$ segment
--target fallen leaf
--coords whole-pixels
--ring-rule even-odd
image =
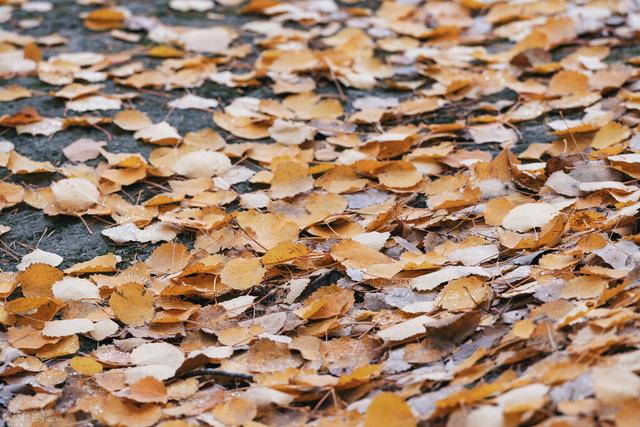
[[[99,373],[103,371],[103,367],[100,363],[89,357],[77,356],[70,360],[69,366],[77,372],[85,376],[92,376]]]
[[[260,284],[266,272],[259,259],[254,257],[249,257],[245,258],[235,258],[227,262],[224,266],[220,274],[220,278],[223,284],[233,289],[244,290],[256,286]]]
[[[395,394],[387,392],[381,392],[374,397],[366,411],[365,422],[365,427],[379,427],[391,425],[406,427],[416,426],[417,422],[409,405]]]
[[[508,212],[502,221],[502,226],[507,229],[519,232],[525,232],[535,228],[539,228],[547,224],[556,216],[561,212],[555,207],[547,203],[526,203],[515,207]]]
[[[166,403],[167,399],[167,390],[162,382],[152,377],[145,377],[132,384],[129,389],[129,393],[127,397],[137,402],[146,403]]]
[[[68,178],[56,182],[51,185],[51,189],[56,203],[63,210],[72,212],[77,211],[86,210],[100,201],[100,194],[96,186],[91,182],[83,178]]]
[[[115,289],[109,300],[109,305],[118,319],[130,326],[140,326],[150,321],[154,316],[153,296],[150,292],[146,291],[143,285],[136,283],[128,283],[119,286]]]
[[[64,337],[77,334],[78,333],[84,333],[91,332],[94,328],[93,323],[87,319],[68,319],[64,320],[58,320],[46,322],[42,331],[43,335],[47,337]]]

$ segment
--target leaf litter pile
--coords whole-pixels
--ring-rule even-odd
[[[636,426],[640,415],[639,253],[640,167],[640,74],[633,46],[640,30],[640,6],[632,0],[552,0],[504,2],[490,0],[357,2],[250,0],[175,0],[156,6],[86,0],[59,2],[9,0],[0,2],[0,167],[0,209],[19,213],[27,209],[85,224],[86,233],[109,244],[114,250],[78,260],[10,241],[12,223],[1,224],[3,256],[12,266],[0,274],[0,406],[7,426],[78,425],[139,426],[461,426]],[[81,36],[74,40],[55,32],[37,33],[53,12],[71,4],[79,13],[65,17]],[[60,155],[51,159],[24,154],[51,148],[57,134],[79,135],[53,147]],[[83,38],[103,41],[101,50],[85,50]],[[139,256],[121,257],[121,247],[141,249]]]

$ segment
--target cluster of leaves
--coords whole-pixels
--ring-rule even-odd
[[[8,80],[28,75],[51,87],[47,95],[64,104],[68,116],[50,117],[32,107],[1,116],[0,167],[9,174],[0,184],[0,210],[26,203],[50,216],[99,217],[114,224],[100,233],[111,242],[161,242],[146,259],[127,263],[111,252],[61,268],[63,257],[38,249],[24,256],[13,271],[0,272],[0,378],[4,421],[11,426],[92,422],[112,426],[268,425],[365,426],[413,426],[422,421],[429,425],[506,427],[520,425],[633,426],[640,415],[639,283],[637,218],[640,207],[640,163],[638,58],[614,55],[640,31],[640,9],[632,0],[432,1],[384,1],[376,8],[327,1],[223,0],[170,0],[172,10],[205,15],[209,26],[174,26],[105,2],[78,0],[88,10],[78,18],[98,36],[132,44],[135,48],[116,52],[72,52],[61,35],[28,36],[37,18],[19,20],[17,31],[0,31],[0,74]],[[109,151],[110,143],[82,137],[63,148],[66,164],[32,160],[10,141],[19,133],[44,138],[75,126],[120,131],[153,148],[149,153]],[[136,99],[143,93],[173,93],[186,90],[165,103],[168,110],[209,110],[212,126],[181,133],[169,117],[155,123]],[[543,118],[551,141],[531,143],[517,155],[511,150],[521,138],[518,125]],[[47,14],[55,6],[43,1],[9,1],[0,6],[0,22],[11,23],[14,11]],[[260,95],[221,100],[192,94],[206,83],[242,91],[266,85]],[[9,82],[0,89],[0,104],[46,94]],[[466,118],[430,125],[425,118],[446,114],[469,100]],[[148,185],[153,195],[136,201],[123,191],[131,185]],[[226,6],[249,18],[243,25],[224,25]],[[46,185],[35,187],[15,177],[45,175]],[[507,90],[517,93],[517,100],[486,98]],[[481,147],[502,147],[493,156]],[[395,96],[379,96],[382,88]]]

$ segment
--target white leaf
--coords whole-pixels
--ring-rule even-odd
[[[83,178],[70,178],[63,179],[52,184],[51,188],[56,202],[59,207],[66,210],[75,211],[85,210],[97,203],[100,199],[100,194],[96,186],[91,182]]]
[[[196,29],[192,29],[180,35],[180,40],[183,44],[185,49],[197,52],[210,53],[221,53],[226,51],[233,38],[230,31],[222,27],[209,27],[211,28]]]
[[[241,393],[241,397],[254,402],[259,406],[266,406],[271,404],[275,404],[281,406],[287,406],[294,400],[294,396],[265,386],[254,386]]]
[[[160,143],[176,141],[181,139],[181,137],[175,128],[168,123],[164,121],[149,126],[134,133],[134,138],[143,140],[152,143]]]
[[[69,110],[81,112],[100,110],[116,110],[120,109],[122,105],[122,101],[117,98],[112,98],[100,95],[91,95],[79,98],[66,102],[66,108]]]
[[[509,128],[499,123],[491,123],[491,124],[475,126],[469,128],[469,131],[475,143],[480,144],[492,142],[496,142],[504,144],[513,143],[517,142],[518,137],[515,131],[511,128]]]
[[[99,321],[94,324],[94,330],[89,333],[92,338],[97,341],[101,341],[113,335],[118,331],[119,327],[117,323],[110,319],[104,319]]]
[[[231,168],[231,161],[223,153],[200,150],[192,152],[181,157],[173,166],[173,171],[180,175],[192,178],[206,178],[221,174],[225,172]]]
[[[628,186],[621,182],[615,181],[601,181],[599,182],[583,182],[579,183],[579,190],[585,192],[591,192],[603,190],[618,190],[624,192],[632,192],[638,188],[636,187]]]
[[[214,185],[218,188],[227,190],[231,188],[232,185],[249,180],[253,176],[257,173],[256,172],[244,166],[234,166],[223,174],[214,178]]]
[[[63,120],[56,118],[44,118],[38,122],[21,125],[16,126],[16,132],[19,134],[29,134],[34,136],[38,135],[49,136],[54,134],[59,131],[63,129]]]
[[[102,54],[91,52],[69,52],[65,53],[62,53],[54,57],[55,59],[60,60],[64,62],[70,62],[82,67],[96,64],[101,61],[105,60],[105,56]]]
[[[381,109],[394,108],[398,106],[399,102],[397,98],[393,97],[386,97],[386,98],[374,96],[366,96],[356,99],[353,103],[354,107],[360,110]]]
[[[259,209],[268,207],[271,201],[270,197],[263,191],[259,190],[251,193],[245,193],[240,195],[240,203],[242,207],[249,209]]]
[[[62,149],[64,154],[69,160],[77,162],[82,162],[93,159],[99,156],[101,148],[107,144],[106,142],[93,140],[88,138],[82,138],[75,141],[71,144]]]
[[[302,293],[309,284],[311,280],[308,278],[301,278],[297,279],[293,279],[288,283],[288,287],[289,291],[284,301],[288,304],[293,304],[295,301]]]
[[[453,251],[449,256],[450,261],[460,262],[466,266],[474,266],[495,258],[499,255],[499,249],[497,245],[491,244],[481,245],[463,248]]]
[[[47,264],[55,267],[63,262],[63,258],[57,254],[45,251],[39,249],[35,249],[35,250],[28,254],[23,256],[21,262],[15,267],[22,272],[32,264],[38,263]]]
[[[211,346],[206,348],[198,350],[192,351],[188,356],[189,359],[193,358],[199,355],[203,355],[211,359],[226,359],[232,356],[234,352],[234,348],[230,346]]]
[[[550,221],[561,212],[554,206],[548,203],[541,202],[539,203],[527,203],[518,206],[509,211],[503,219],[502,226],[507,229],[519,232],[525,232],[534,228],[538,228],[542,227]]]
[[[593,389],[598,400],[606,404],[615,405],[625,401],[637,400],[640,396],[640,378],[631,371],[617,366],[609,367],[597,367],[593,369],[591,376],[593,383]]]
[[[43,335],[49,337],[58,337],[74,335],[78,333],[85,333],[90,332],[94,329],[94,325],[92,321],[87,319],[68,319],[66,320],[58,320],[45,322],[42,332]]]
[[[219,303],[227,312],[228,317],[232,318],[241,315],[245,311],[251,307],[256,297],[254,296],[245,295],[223,302]]]
[[[37,63],[30,59],[24,58],[24,54],[22,49],[0,53],[0,74],[27,73],[35,70]]]
[[[571,176],[562,171],[557,171],[550,175],[545,184],[547,186],[557,193],[563,195],[573,197],[579,195],[579,186],[580,182]]]
[[[387,240],[390,236],[389,232],[374,232],[361,233],[351,238],[353,240],[373,250],[378,251],[382,248]]]
[[[53,284],[52,289],[54,297],[63,301],[77,301],[85,299],[100,299],[100,293],[98,287],[92,282],[86,279],[71,277],[67,277]]]
[[[277,119],[269,129],[269,135],[276,141],[288,145],[298,145],[308,140],[312,139],[315,134],[315,130],[309,126],[302,123],[298,123]]]
[[[143,229],[139,229],[136,225],[129,223],[103,230],[101,234],[107,237],[116,243],[137,242],[145,243],[147,242],[156,243],[162,241],[172,241],[177,235],[176,229],[172,225],[161,222],[156,222]]]
[[[208,110],[214,108],[218,106],[218,101],[214,99],[210,99],[201,97],[191,94],[187,94],[168,103],[168,107],[179,109],[187,109]]]
[[[134,349],[131,353],[131,362],[137,365],[143,366],[148,365],[163,365],[168,366],[176,370],[181,366],[185,359],[183,352],[177,347],[168,343],[162,342],[158,343],[145,343]]]
[[[465,427],[503,427],[505,424],[504,416],[502,408],[490,405],[484,405],[470,411],[467,415]]]
[[[535,407],[537,402],[541,405],[545,397],[549,390],[549,387],[543,384],[532,384],[516,388],[502,394],[495,399],[498,405],[502,407],[505,413],[516,412],[520,412],[519,408],[524,405],[527,409],[531,406]]]
[[[412,279],[411,284],[412,288],[423,291],[428,290],[432,290],[442,284],[451,280],[473,275],[477,275],[485,277],[491,276],[491,272],[486,269],[481,267],[453,266],[446,266],[437,271],[420,276]]]
[[[414,314],[419,313],[429,313],[433,311],[438,307],[435,301],[418,301],[405,305],[399,308],[404,312]]]
[[[176,10],[183,12],[192,11],[197,11],[201,12],[209,10],[213,8],[214,4],[212,0],[171,0],[169,3],[170,8]]]
[[[397,324],[377,332],[378,337],[385,341],[401,341],[426,332],[426,324],[434,320],[430,316],[422,315]]]
[[[156,364],[154,365],[148,365],[129,368],[125,370],[125,382],[128,384],[132,384],[146,377],[152,377],[160,381],[168,379],[174,376],[176,370],[169,366]]]

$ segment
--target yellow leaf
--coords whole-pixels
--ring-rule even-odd
[[[242,398],[236,397],[216,406],[212,412],[215,415],[216,419],[229,426],[235,426],[246,425],[246,423],[251,421],[257,414],[257,407],[255,402]]]
[[[304,245],[289,241],[285,241],[279,243],[268,251],[261,258],[263,264],[275,264],[294,259],[305,255],[309,253],[309,249]]]
[[[352,388],[371,380],[371,378],[377,377],[381,374],[382,370],[382,365],[378,364],[370,364],[357,367],[349,374],[341,376],[339,381],[338,388]]]
[[[486,301],[490,296],[490,287],[484,283],[484,281],[474,276],[470,276],[450,281],[442,290],[439,299],[439,303],[442,308],[449,310],[465,310],[472,309]]]
[[[178,58],[184,56],[184,52],[178,49],[171,46],[165,45],[158,45],[160,46],[155,46],[149,49],[146,54],[151,57],[164,58]]]
[[[50,301],[49,298],[43,297],[27,297],[23,298],[18,298],[11,301],[5,304],[5,308],[10,312],[19,314],[26,313],[42,306]]]
[[[17,274],[17,281],[21,286],[23,295],[26,297],[49,297],[53,296],[52,291],[52,285],[63,278],[63,272],[58,269],[47,264],[35,263],[37,264],[32,264],[24,271]]]
[[[246,258],[237,258],[233,259],[226,264],[222,270],[220,276],[223,284],[233,289],[241,290],[248,289],[254,286],[259,285],[266,271],[258,258],[252,257],[248,257]]]
[[[93,359],[89,357],[81,356],[77,356],[70,360],[70,367],[79,373],[86,376],[92,376],[103,371],[103,367],[100,363]]]
[[[626,126],[617,122],[611,121],[599,130],[595,135],[591,143],[591,147],[598,149],[604,149],[628,138],[631,134],[630,129]]]
[[[523,319],[515,323],[511,332],[516,336],[523,339],[527,339],[531,336],[535,329],[535,324],[531,320],[527,319]]]
[[[78,263],[66,269],[65,274],[81,275],[79,274],[112,272],[116,271],[116,265],[120,259],[112,253],[107,253],[107,254],[98,256],[88,261]]]
[[[74,335],[63,337],[55,343],[45,345],[36,351],[36,356],[42,359],[50,359],[65,356],[76,353],[80,349],[80,345],[78,336],[74,334]]]
[[[143,285],[136,283],[127,283],[119,286],[111,296],[109,304],[118,319],[130,326],[140,326],[151,320],[154,314],[153,296],[150,292],[146,292]]]
[[[368,408],[365,417],[365,427],[386,427],[390,426],[399,427],[412,427],[418,425],[409,405],[399,397],[392,393],[382,392],[375,396]]]

